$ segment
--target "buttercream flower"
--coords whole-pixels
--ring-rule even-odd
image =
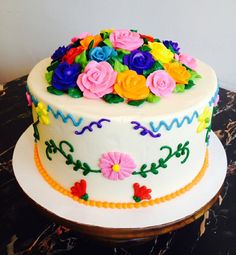
[[[163,63],[168,63],[173,59],[174,55],[170,50],[166,48],[164,44],[159,42],[148,42],[148,45],[151,50],[150,52],[153,56],[155,60],[160,61]]]
[[[136,201],[134,202],[139,202],[146,199],[148,200],[151,199],[151,195],[149,194],[153,191],[150,189],[149,189],[145,186],[141,186],[137,183],[134,183],[133,186],[134,190],[134,194],[133,199]]]
[[[73,88],[76,87],[76,81],[79,74],[81,70],[81,68],[79,64],[71,64],[71,65],[66,62],[61,62],[54,71],[53,74],[51,83],[53,87],[59,90],[65,91],[69,89],[69,88]]]
[[[93,60],[97,61],[98,62],[105,61],[109,59],[114,56],[117,56],[117,52],[112,48],[108,46],[104,46],[102,47],[96,47],[90,50],[89,55],[90,59]]]
[[[126,70],[126,71],[119,73],[118,73],[115,85],[114,84],[114,89],[117,94],[121,97],[132,100],[139,100],[147,98],[149,94],[149,89],[146,85],[146,79],[143,75],[139,75],[134,71],[130,70]]]
[[[77,83],[78,86],[83,93],[84,97],[92,99],[99,98],[103,97],[105,95],[113,92],[113,86],[116,79],[117,74],[113,69],[109,63],[104,61],[100,62],[92,61],[87,64],[87,65],[83,73],[82,73],[78,76]]]
[[[54,61],[58,60],[60,61],[66,53],[68,49],[64,46],[60,47],[52,54],[51,59]]]
[[[136,167],[136,165],[134,161],[131,157],[130,155],[124,153],[116,152],[110,152],[103,154],[99,162],[99,166],[104,177],[105,177],[111,180],[122,180],[130,176]]]
[[[101,38],[100,34],[94,36],[93,35],[89,35],[84,38],[84,39],[80,41],[80,44],[84,47],[82,48],[87,49],[89,45],[92,42],[90,41],[94,41],[93,46],[93,48],[97,46],[102,40],[102,36]]]
[[[211,120],[212,112],[210,108],[210,106],[209,108],[208,106],[204,108],[204,110],[201,115],[200,114],[198,118],[199,124],[197,129],[197,133],[199,133],[203,131],[205,129],[209,127]]]
[[[215,108],[218,104],[220,97],[218,94],[213,104],[213,105]]]
[[[141,38],[139,33],[130,31],[131,30],[114,30],[110,35],[110,37],[109,38],[114,48],[118,48],[130,51],[132,51],[139,48],[143,43],[143,39]]]
[[[146,84],[154,95],[162,97],[163,96],[168,96],[174,89],[176,85],[175,81],[166,71],[162,70],[157,70],[149,75],[147,78]]]
[[[164,40],[163,43],[166,47],[166,48],[170,48],[171,47],[176,54],[180,54],[179,53],[180,48],[177,42],[174,42],[170,40]]]
[[[83,52],[84,50],[85,49],[81,46],[74,48],[70,48],[66,54],[62,59],[64,61],[68,63],[68,64],[72,64],[74,61],[76,57],[77,56]]]
[[[172,62],[174,63],[166,63],[164,66],[165,69],[168,73],[176,82],[176,83],[181,84],[187,84],[191,76],[191,75],[184,66],[177,62]]]
[[[151,42],[154,42],[154,37],[150,36],[151,35],[146,35],[140,34],[140,36],[141,38],[146,39]]]
[[[48,111],[46,107],[44,106],[42,102],[39,102],[36,108],[35,109],[40,123],[43,124],[47,125],[50,124],[50,120],[48,115]]]
[[[135,71],[139,74],[142,74],[144,70],[146,70],[150,69],[153,65],[155,61],[150,53],[146,51],[134,50],[129,54],[124,56],[124,64],[128,66],[129,68],[130,69]]]
[[[30,94],[27,92],[26,93],[26,97],[28,104],[29,108],[30,107],[32,106],[32,102]]]
[[[179,54],[177,58],[178,58],[177,60],[181,63],[185,65],[191,69],[194,70],[196,70],[197,65],[196,60],[197,59],[195,59],[189,55],[187,54]]]
[[[73,186],[71,187],[71,191],[72,195],[76,196],[87,201],[88,199],[88,194],[86,192],[86,187],[87,185],[85,180],[83,179],[81,180],[79,181],[81,182],[75,182]]]

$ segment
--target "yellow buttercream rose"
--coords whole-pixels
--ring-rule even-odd
[[[119,73],[118,73],[114,87],[115,92],[121,97],[132,100],[141,100],[147,98],[149,94],[149,89],[146,85],[146,79],[143,75],[139,75],[134,71],[130,70],[126,70],[126,71]]]
[[[164,66],[165,69],[169,74],[176,82],[176,83],[181,84],[188,84],[188,82],[191,76],[190,72],[188,72],[186,68],[179,63],[178,62],[175,62],[171,63],[166,63]]]
[[[166,48],[164,44],[159,42],[148,42],[148,45],[151,50],[150,52],[153,56],[155,60],[160,61],[163,63],[169,63],[172,59],[173,61],[174,55],[170,50]]]

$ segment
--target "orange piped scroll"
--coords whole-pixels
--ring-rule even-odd
[[[67,196],[80,203],[89,206],[106,208],[123,209],[127,209],[145,207],[151,206],[164,202],[171,200],[183,194],[188,191],[199,182],[204,175],[208,166],[208,148],[206,151],[204,162],[202,167],[196,177],[188,184],[176,191],[161,197],[152,199],[147,201],[142,201],[137,203],[135,202],[125,202],[121,203],[117,202],[99,201],[91,200],[86,201],[77,197],[77,196],[72,195],[70,191],[64,188],[51,178],[48,174],[46,170],[43,166],[41,162],[39,157],[37,145],[35,143],[34,152],[34,157],[35,163],[40,173],[46,182],[53,188],[64,195]]]

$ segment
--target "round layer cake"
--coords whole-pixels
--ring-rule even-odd
[[[67,47],[62,46],[49,58],[43,60],[37,64],[29,74],[27,96],[33,103],[35,150],[35,162],[41,174],[53,188],[84,205],[113,208],[134,208],[153,205],[172,199],[186,192],[196,184],[207,170],[208,156],[207,151],[213,108],[216,104],[218,92],[216,76],[211,67],[204,63],[180,52],[178,44],[171,41],[164,41],[129,30],[106,30],[95,36],[85,33],[73,39]]]

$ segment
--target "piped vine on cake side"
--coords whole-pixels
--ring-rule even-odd
[[[52,61],[45,74],[45,78],[49,84],[47,91],[58,96],[66,94],[74,98],[101,99],[108,103],[112,103],[117,104],[125,101],[128,105],[139,106],[145,102],[152,103],[158,103],[162,97],[166,97],[172,93],[181,93],[189,89],[194,86],[197,79],[202,77],[196,71],[197,64],[195,59],[187,54],[180,53],[179,43],[168,40],[161,41],[157,38],[139,33],[135,30],[104,30],[95,35],[85,32],[77,37],[72,38],[70,44],[66,46],[60,46],[51,56]]]

